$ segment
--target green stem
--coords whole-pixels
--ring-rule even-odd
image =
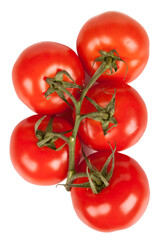
[[[77,133],[79,128],[80,122],[80,120],[79,107],[76,111],[76,116],[74,128],[72,134],[69,138],[69,175],[68,173],[69,179],[72,174],[73,173],[75,172],[75,149],[76,141]]]
[[[75,103],[76,109],[76,115],[74,127],[72,135],[70,138],[69,149],[69,168],[67,180],[67,183],[71,183],[71,178],[72,180],[74,173],[75,175],[75,150],[76,138],[78,131],[80,123],[86,116],[85,117],[80,115],[82,103],[88,91],[91,87],[96,81],[109,67],[109,65],[112,60],[111,58],[108,58],[108,62],[102,62],[99,68],[92,77],[88,84],[86,86],[82,91],[81,96],[76,105]],[[69,190],[71,189],[66,189]],[[92,114],[94,114],[93,112]],[[95,114],[97,114],[96,112]]]
[[[68,90],[58,83],[55,82],[54,85],[56,86],[61,90],[68,95],[74,104],[76,109],[77,105],[77,100],[75,98]]]
[[[43,139],[37,142],[37,146],[40,147],[45,146],[43,145],[52,139],[55,138],[59,139],[57,138],[59,138],[63,140],[69,145],[69,142],[68,137],[67,137],[60,133],[52,132],[53,133],[49,133],[49,135]]]
[[[107,120],[109,116],[109,114],[107,113],[100,112],[102,113],[96,112],[92,112],[85,114],[81,115],[80,120],[81,121],[86,118],[96,119],[97,116],[97,118],[102,117],[102,118]]]
[[[112,58],[108,58],[107,61],[108,62],[102,62],[100,66],[93,76],[92,77],[89,82],[85,87],[83,90],[79,101],[81,102],[79,103],[82,103],[84,98],[86,95],[88,91],[91,87],[102,74],[108,69],[111,62],[112,62]]]
[[[87,177],[87,173],[85,172],[81,172],[79,173],[74,173],[74,175],[72,175],[71,179],[70,177],[70,182],[73,182],[75,179],[80,178]]]
[[[55,133],[57,132],[54,133],[53,131],[54,136],[63,140],[68,144],[69,144],[69,142],[68,137],[67,137],[64,135],[60,133]]]
[[[82,178],[87,177],[88,179],[88,176],[86,172],[82,172],[78,173],[75,172],[70,179],[70,183],[72,183],[75,179],[80,178]],[[93,174],[91,174],[92,181],[93,180],[97,182],[97,184],[99,184],[101,183],[100,179],[99,179]]]

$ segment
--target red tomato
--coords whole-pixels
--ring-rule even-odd
[[[49,87],[49,86],[45,81],[46,77],[54,77],[58,71],[62,70],[66,70],[71,76],[78,85],[82,86],[84,79],[84,71],[81,63],[78,57],[75,52],[68,47],[64,45],[58,43],[52,42],[40,42],[29,47],[24,50],[20,55],[14,65],[12,73],[12,77],[15,90],[18,96],[24,104],[25,104],[32,110],[40,114],[55,114],[63,112],[70,107],[55,93],[52,94],[50,99],[48,101],[45,97],[44,94]],[[70,88],[69,90],[73,96],[78,97],[77,89]],[[64,76],[63,80],[74,83],[66,76]],[[71,103],[70,97],[66,96],[67,102]]]
[[[127,63],[128,68],[128,72],[124,82],[128,82],[127,83],[132,81],[140,75],[147,63],[149,55],[149,41],[148,36],[146,32],[142,26],[136,21],[130,17],[122,13],[118,12],[106,12],[92,18],[84,24],[78,36],[77,41],[77,50],[84,67],[90,75],[92,68],[93,68],[92,74],[99,68],[100,62],[96,62],[93,67],[93,63],[96,58],[100,56],[99,51],[101,50],[109,52],[110,50],[115,49],[123,60]],[[117,72],[110,76],[104,74],[97,80],[100,82],[110,79],[119,81],[123,82],[126,72],[126,65],[122,62],[117,62],[118,68]]]
[[[109,182],[109,186],[105,188],[98,194],[93,194],[91,188],[71,188],[71,196],[74,208],[79,218],[86,224],[90,227],[97,230],[106,232],[118,230],[130,227],[132,225],[142,216],[148,205],[150,192],[147,177],[145,173],[139,164],[134,160],[128,156],[119,153],[115,153],[115,165],[112,177]],[[104,151],[102,152],[98,152],[91,154],[88,158],[95,167],[100,171],[108,157],[112,153],[109,151]],[[79,172],[86,172],[86,164],[84,160],[79,166]],[[88,178],[79,178],[73,183],[80,183],[88,181]]]
[[[31,183],[41,185],[51,185],[59,183],[67,177],[68,168],[69,152],[67,143],[60,151],[55,151],[45,146],[40,149],[36,144],[38,140],[35,135],[34,128],[35,123],[43,116],[38,115],[34,115],[21,121],[15,128],[12,134],[10,144],[10,154],[13,165],[19,174],[26,180]],[[53,131],[58,132],[63,132],[69,130],[73,128],[71,124],[63,118],[55,116],[53,122]],[[79,140],[77,136],[75,155],[75,162],[76,167],[80,159],[81,153],[81,145]],[[49,117],[46,117],[40,125],[38,129],[42,130],[44,131],[49,121]],[[57,148],[61,146],[65,143],[63,139],[58,139],[55,143]],[[67,132],[66,136],[70,136],[72,134]]]
[[[114,116],[117,121],[117,126],[110,129],[106,135],[104,135],[102,128],[101,122],[96,121],[92,119],[86,118],[81,125],[79,129],[79,135],[83,142],[88,146],[96,150],[104,150],[109,148],[108,141],[114,148],[115,140],[117,144],[117,151],[123,150],[135,144],[142,136],[146,128],[147,124],[147,111],[146,106],[143,100],[136,90],[130,86],[124,83],[119,83],[112,82],[108,83],[104,83],[98,84],[92,87],[88,92],[87,96],[91,98],[98,104],[103,107],[104,107],[108,104],[113,95],[108,93],[114,93],[116,88],[115,101],[115,111]],[[97,111],[95,107],[86,99],[82,102],[81,114],[84,114]],[[109,128],[111,127],[109,124]]]

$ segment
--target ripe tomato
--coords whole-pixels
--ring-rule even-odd
[[[77,40],[77,48],[78,54],[86,71],[90,74],[92,69],[93,68],[92,74],[99,68],[100,62],[96,62],[93,67],[93,63],[96,58],[100,56],[99,50],[101,50],[109,52],[110,50],[115,49],[123,60],[127,63],[128,68],[128,72],[124,82],[128,82],[127,83],[132,81],[140,75],[147,63],[149,55],[149,41],[148,36],[146,32],[142,26],[136,21],[130,17],[122,13],[118,12],[106,12],[92,18],[86,22],[80,31]],[[117,62],[118,68],[117,72],[110,76],[104,74],[97,80],[100,82],[110,79],[119,81],[123,82],[126,72],[126,65],[122,62]]]
[[[31,183],[41,185],[51,185],[59,183],[67,177],[69,154],[69,152],[67,143],[60,151],[55,151],[45,146],[40,149],[37,145],[38,140],[35,135],[34,128],[35,124],[42,116],[38,115],[34,115],[21,121],[15,128],[12,134],[10,144],[10,154],[13,165],[19,174],[26,180]],[[63,118],[55,116],[53,122],[53,131],[58,132],[63,132],[69,130],[73,128],[71,124]],[[76,167],[80,159],[81,153],[81,145],[79,140],[77,136],[75,155],[75,162]],[[44,131],[49,121],[49,117],[46,117],[40,125],[38,129],[42,130]],[[65,143],[63,139],[59,139],[55,141],[57,149]],[[67,132],[66,136],[70,136],[72,134]]]
[[[117,121],[117,126],[114,127],[108,130],[107,134],[104,135],[101,122],[96,121],[88,118],[84,119],[79,129],[79,135],[83,142],[88,146],[96,150],[104,150],[109,148],[108,141],[113,147],[116,140],[117,146],[117,151],[123,150],[135,144],[142,136],[146,128],[147,124],[147,111],[146,106],[143,100],[136,90],[130,86],[124,83],[119,83],[111,82],[109,83],[101,83],[94,86],[89,90],[87,96],[91,98],[98,104],[103,107],[104,107],[108,104],[112,97],[112,95],[116,88],[115,101],[115,111],[114,116]],[[95,107],[86,99],[84,99],[81,110],[81,114],[84,114],[97,111]],[[109,128],[112,126],[109,124]]]
[[[134,160],[128,156],[121,154],[117,152],[115,155],[115,165],[112,177],[109,182],[109,186],[105,188],[98,194],[93,194],[91,188],[71,188],[71,196],[74,208],[79,218],[86,224],[90,227],[97,230],[106,232],[118,230],[130,227],[132,225],[142,216],[148,205],[150,192],[147,177],[145,173],[139,164]],[[101,152],[92,153],[88,158],[95,167],[100,171],[102,168],[105,162],[111,153],[110,151],[105,151]],[[86,164],[84,160],[79,164],[79,172],[86,172]],[[86,178],[79,178],[73,183],[83,183],[89,180]]]
[[[66,70],[71,76],[78,85],[82,86],[84,79],[84,71],[81,63],[78,57],[75,52],[68,47],[64,45],[58,43],[52,42],[42,42],[32,45],[24,50],[20,55],[14,65],[12,73],[12,77],[15,90],[18,96],[24,104],[25,104],[32,110],[40,114],[55,114],[63,112],[68,109],[68,105],[56,94],[58,93],[52,93],[51,98],[47,100],[44,95],[49,86],[44,80],[48,77],[54,77],[58,71],[62,70]],[[71,88],[67,90],[69,90],[74,97],[78,97],[77,89]],[[68,77],[64,75],[63,81],[73,82]],[[65,95],[68,102],[71,103],[70,98],[66,95]]]

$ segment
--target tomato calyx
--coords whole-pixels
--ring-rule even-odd
[[[90,97],[86,96],[86,99],[92,103],[97,110],[97,112],[92,112],[87,114],[83,114],[82,117],[83,118],[87,118],[85,117],[98,121],[102,122],[101,123],[104,135],[106,135],[110,129],[117,126],[117,121],[114,116],[115,110],[115,99],[116,89],[112,95],[112,98],[110,102],[104,107],[103,107],[98,104],[92,99]],[[109,124],[112,124],[111,128],[110,126],[109,128]],[[107,94],[110,94],[106,92],[104,92]]]
[[[76,172],[75,167],[75,153],[76,135],[77,137],[79,127],[83,119],[88,117],[101,122],[104,134],[106,134],[109,129],[117,125],[117,122],[113,115],[115,111],[115,92],[113,95],[111,100],[107,106],[103,107],[99,105],[93,100],[86,96],[87,92],[93,85],[99,77],[109,69],[114,68],[114,71],[110,71],[113,75],[117,69],[114,61],[123,61],[115,50],[113,50],[105,54],[104,50],[99,52],[103,55],[101,59],[99,58],[95,59],[95,61],[101,61],[100,66],[91,78],[87,85],[86,84],[82,90],[81,86],[77,85],[68,72],[64,70],[58,71],[54,78],[49,78],[49,77],[45,79],[49,86],[48,90],[45,93],[45,97],[48,99],[52,93],[56,92],[60,98],[68,104],[75,112],[75,121],[73,129],[72,134],[68,139],[62,133],[58,135],[51,131],[48,133],[40,133],[39,140],[37,144],[41,147],[42,146],[47,146],[53,149],[57,150],[55,146],[55,137],[59,137],[63,139],[68,144],[69,148],[69,164],[66,184],[63,184],[68,192],[75,185],[73,182],[76,178],[83,177],[87,177],[89,181],[80,185],[76,184],[76,187],[86,187],[91,188],[93,193],[98,193],[105,187],[109,185],[108,181],[113,170],[110,171],[107,175],[103,172],[97,172],[93,166],[89,165],[85,173],[80,173]],[[87,98],[95,107],[97,111],[86,114],[81,114],[81,109],[84,98]],[[81,94],[78,100],[71,94],[68,88],[75,88],[81,91]],[[74,105],[74,109],[71,105],[66,98],[66,94],[69,97]],[[64,74],[72,82],[67,82],[63,80]],[[114,166],[114,162],[112,168],[112,170]],[[112,154],[114,155],[114,150]],[[109,126],[111,123],[111,127]]]
[[[83,150],[82,150],[87,167],[86,168],[86,172],[74,173],[72,175],[68,182],[65,184],[57,184],[65,186],[66,190],[69,190],[70,192],[70,188],[74,187],[79,188],[89,188],[92,190],[93,194],[97,194],[101,192],[102,190],[103,189],[109,186],[109,181],[111,178],[113,174],[114,167],[115,161],[114,154],[116,150],[116,145],[115,143],[115,147],[113,150],[111,146],[112,152],[104,164],[101,170],[99,172],[96,168],[89,160],[86,156]],[[88,179],[88,181],[81,183],[72,183],[77,179],[84,178],[84,177]],[[110,164],[111,162],[111,167],[110,168],[108,172],[108,167]]]
[[[64,93],[66,93],[71,99],[74,103],[76,103],[76,99],[73,96],[67,89],[69,88],[73,88],[80,89],[80,91],[82,87],[76,83],[69,73],[67,71],[63,70],[59,71],[58,71],[54,78],[47,77],[45,80],[49,87],[45,93],[46,94],[44,94],[47,100],[51,98],[51,96],[50,95],[55,92],[56,92],[61,99],[65,102],[73,109],[72,105],[68,102],[66,98]],[[68,82],[63,80],[64,76],[64,75],[69,78],[72,82]]]
[[[37,145],[37,146],[41,148],[42,147],[46,146],[50,148],[55,151],[60,151],[66,144],[67,143],[69,143],[68,138],[63,134],[65,134],[72,131],[72,130],[67,131],[59,133],[54,132],[52,131],[53,121],[53,117],[52,115],[47,126],[45,130],[46,131],[39,130],[38,128],[41,123],[46,116],[44,116],[38,120],[35,125],[35,134],[38,140]],[[56,147],[55,143],[59,138],[63,139],[65,142],[63,145],[58,148]]]
[[[125,63],[126,65],[126,73],[124,77],[124,79],[125,79],[128,69],[126,62],[122,59],[121,59],[119,55],[115,49],[110,50],[109,52],[101,50],[99,51],[100,55],[100,57],[98,57],[94,60],[92,68],[93,68],[93,67],[96,61],[97,62],[101,62],[101,65],[105,65],[107,71],[109,68],[110,72],[109,74],[109,72],[105,72],[105,74],[110,75],[111,75],[118,70],[117,61],[121,61]]]

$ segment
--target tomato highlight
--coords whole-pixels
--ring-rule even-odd
[[[42,185],[52,185],[57,184],[64,180],[67,176],[69,160],[69,149],[67,144],[64,145],[65,142],[61,139],[57,139],[55,142],[55,146],[58,148],[62,146],[64,147],[60,151],[56,151],[46,146],[42,147],[38,147],[37,144],[38,140],[35,134],[35,125],[38,120],[43,116],[40,115],[34,115],[23,120],[17,125],[13,131],[10,142],[10,156],[14,167],[19,174],[27,181],[33,184]],[[55,116],[53,120],[53,131],[60,133],[69,130],[73,129],[72,125],[66,120],[61,117]],[[81,156],[81,145],[79,140],[77,136],[76,142],[75,153],[75,164],[77,168],[77,166]],[[50,117],[48,115],[42,122],[39,127],[41,131],[46,129]],[[73,133],[71,132],[64,135],[68,137]]]
[[[107,71],[99,77],[98,82],[102,82],[110,80],[129,83],[138,77],[144,69],[148,61],[149,55],[149,39],[147,34],[145,30],[137,21],[123,13],[112,11],[108,11],[110,12],[105,12],[90,19],[84,24],[79,33],[77,39],[77,51],[80,58],[82,62],[83,66],[89,75],[94,74],[100,65],[101,61],[95,63],[95,59],[101,56],[100,51],[105,51],[116,50],[121,57],[125,62],[117,62],[118,67],[117,71],[112,74],[111,75],[111,71]],[[128,68],[127,75],[126,74],[126,63]]]
[[[74,208],[78,216],[85,224],[94,229],[99,231],[106,232],[114,231],[123,229],[131,226],[136,223],[143,214],[147,207],[149,200],[150,194],[149,185],[147,177],[145,173],[139,164],[134,160],[128,156],[117,152],[115,154],[115,165],[112,177],[109,182],[109,186],[105,188],[98,194],[94,194],[90,188],[79,188],[73,187],[71,190],[71,197]],[[100,171],[111,153],[112,152],[108,150],[94,153],[88,156],[89,161],[94,165],[94,167]],[[87,165],[84,159],[79,165],[78,172],[85,172]],[[76,184],[87,182],[87,178],[80,178],[75,180]]]
[[[69,107],[64,100],[61,99],[57,93],[58,92],[53,92],[50,99],[46,99],[45,94],[49,86],[45,81],[47,77],[53,78],[59,71],[63,70],[67,70],[78,86],[83,86],[84,80],[84,71],[81,63],[78,57],[74,51],[68,47],[59,43],[53,42],[41,42],[32,45],[25,49],[20,55],[16,61],[13,67],[12,74],[13,84],[16,92],[21,101],[30,108],[30,109],[39,114],[58,114],[66,111]],[[76,88],[70,88],[69,91],[76,99],[79,95]],[[65,75],[64,76],[63,81],[72,83],[71,79]],[[66,94],[66,98],[69,103],[72,104],[71,100]]]

